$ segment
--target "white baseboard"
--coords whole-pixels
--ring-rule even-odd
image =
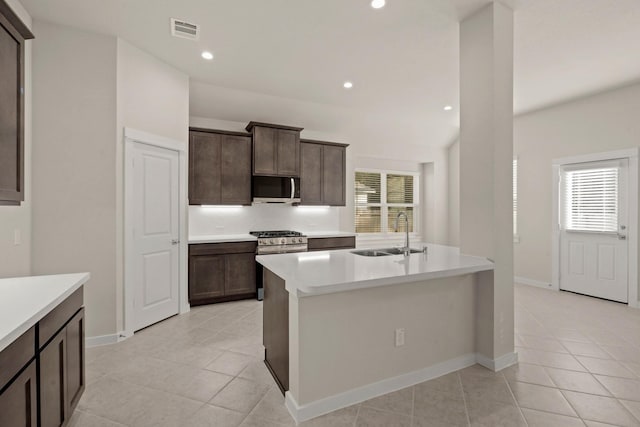
[[[495,372],[499,371],[515,364],[518,362],[518,357],[516,352],[512,352],[504,355],[496,359],[490,359],[480,354],[476,354],[476,362],[481,365]]]
[[[345,392],[303,405],[297,403],[288,390],[285,395],[285,405],[293,418],[297,423],[308,420],[351,405],[433,379],[454,371],[476,364],[476,354],[469,354],[453,359],[419,370],[370,384]]]
[[[121,331],[121,333],[100,336],[92,337],[85,337],[85,348],[87,348],[113,344],[126,339],[125,335]]]
[[[515,283],[527,285],[546,289],[553,289],[553,285],[550,283],[528,278],[515,276],[514,279]]]
[[[469,354],[445,361],[429,367],[367,385],[303,405],[299,405],[288,390],[285,394],[285,405],[294,420],[298,423],[309,420],[334,411],[389,393],[427,381],[473,365],[477,363],[494,371],[499,371],[518,362],[517,353],[512,352],[504,355],[494,360],[475,353]]]

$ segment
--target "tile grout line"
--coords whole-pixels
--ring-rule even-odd
[[[354,419],[353,423],[353,427],[356,427],[357,425],[358,418],[360,414],[360,410],[362,406],[361,404],[358,404],[357,412],[356,413],[356,417]]]
[[[529,426],[529,423],[524,414],[521,407],[519,402],[516,398],[514,393],[509,382],[504,375],[502,373],[502,377],[506,384],[511,396],[516,404],[516,406],[526,426]]]
[[[470,427],[471,425],[469,411],[468,406],[466,400],[464,388],[459,372],[456,373],[456,374],[462,395],[466,418],[467,420],[467,425]]]

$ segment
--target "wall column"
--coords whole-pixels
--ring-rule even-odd
[[[495,261],[494,275],[485,275],[478,280],[476,351],[481,355],[479,362],[492,369],[500,369],[514,362],[514,318],[512,210],[513,104],[513,10],[496,1],[464,20],[460,25],[460,115],[460,245],[462,253],[490,258]]]

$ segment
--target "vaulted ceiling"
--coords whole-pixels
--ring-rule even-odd
[[[34,18],[121,37],[188,74],[194,81],[222,87],[334,106],[379,115],[422,121],[432,127],[456,127],[458,122],[458,21],[486,4],[490,0],[387,0],[387,5],[379,10],[371,9],[368,0],[42,0],[21,0]],[[517,114],[640,79],[640,56],[637,52],[640,39],[640,0],[512,0],[507,3],[515,9],[514,101]],[[169,20],[171,16],[200,24],[202,31],[199,42],[170,36]],[[211,50],[216,58],[205,62],[200,56],[201,50]],[[341,86],[348,79],[355,85],[350,91]],[[443,112],[444,105],[453,105],[453,112]],[[438,146],[450,142],[437,140],[432,142]]]

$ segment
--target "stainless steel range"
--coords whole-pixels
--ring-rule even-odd
[[[257,255],[299,252],[306,252],[308,248],[307,243],[307,237],[299,232],[287,230],[280,230],[276,231],[255,231],[250,233],[258,238]]]
[[[257,255],[277,254],[299,252],[305,252],[308,250],[307,237],[299,232],[287,230],[280,230],[276,231],[254,231],[249,233],[258,238]],[[264,296],[263,281],[263,268],[261,264],[256,263],[256,274],[257,294],[258,300],[263,300]]]

